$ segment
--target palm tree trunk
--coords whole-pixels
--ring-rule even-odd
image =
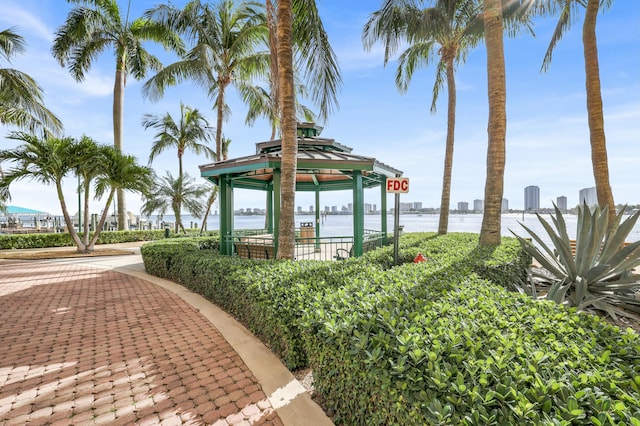
[[[222,139],[222,130],[224,114],[224,108],[225,102],[224,98],[226,85],[222,81],[218,81],[218,91],[217,114],[216,141],[216,158],[218,162],[223,158]]]
[[[86,248],[89,246],[89,236],[90,232],[89,225],[89,221],[90,217],[89,208],[90,186],[85,179],[84,198],[83,202],[84,204],[84,210],[83,214],[84,218],[83,229],[83,240]]]
[[[455,56],[454,52],[446,52],[447,56],[445,59],[447,70],[446,68],[448,95],[448,117],[443,179],[443,185],[441,199],[438,233],[442,235],[446,234],[448,230],[448,223],[450,203],[451,178],[452,174],[452,164],[454,149],[454,142],[456,110],[456,90],[455,79],[454,60]]]
[[[77,247],[77,252],[83,253],[87,251],[87,246],[84,245],[74,227],[73,226],[73,222],[70,217],[66,203],[63,195],[62,186],[60,182],[56,182],[56,188],[58,197],[65,222],[68,231],[72,239]]]
[[[484,211],[479,242],[480,246],[498,246],[501,242],[501,206],[503,194],[506,150],[505,145],[507,119],[506,114],[506,86],[503,35],[501,0],[484,0],[484,19],[487,56],[488,90],[489,105],[487,167],[484,200]]]
[[[297,143],[296,126],[293,63],[292,54],[292,0],[279,0],[277,8],[277,23],[279,79],[280,103],[282,110],[281,122],[282,142],[281,203],[281,212],[280,216],[277,259],[293,259],[295,248],[294,219],[295,197],[295,181],[297,165]]]
[[[615,206],[609,179],[608,163],[601,91],[596,35],[596,24],[599,5],[599,0],[588,0],[583,26],[583,43],[586,77],[586,88],[587,106],[593,171],[595,180],[598,203],[601,207],[608,207],[609,223],[613,223],[616,216]]]
[[[125,80],[126,76],[123,64],[118,64],[116,72],[114,88],[113,109],[114,146],[118,151],[122,151],[123,127],[124,94]],[[118,188],[117,196],[118,230],[124,230],[126,223],[126,203],[124,190]]]
[[[278,44],[276,24],[276,14],[271,0],[266,0],[266,5],[267,23],[269,35],[270,65],[270,85],[272,109],[272,115],[275,117],[281,117],[280,106],[280,96],[278,84],[278,65],[277,48]],[[275,120],[272,124],[272,131],[270,140],[274,140],[276,136],[277,126]]]
[[[107,217],[109,213],[109,209],[113,200],[115,191],[111,190],[107,199],[106,204],[95,230],[94,229],[94,234],[87,248],[88,251],[94,251],[94,246],[98,239],[104,227]]]
[[[202,224],[200,230],[200,235],[202,236],[206,228],[206,224],[211,208],[213,205],[217,197],[218,190],[218,186],[215,186],[212,190],[212,192],[208,198],[207,203],[207,208],[203,218]]]

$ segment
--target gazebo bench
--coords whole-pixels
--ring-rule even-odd
[[[242,240],[234,243],[237,256],[249,259],[257,259],[266,260],[275,258],[275,248],[272,242],[270,243],[262,243],[254,241],[242,241]]]
[[[365,237],[363,241],[362,248],[362,254],[374,249],[380,247],[380,238],[367,238]],[[344,248],[336,248],[336,255],[333,257],[337,260],[344,260],[350,257],[354,257],[354,249],[355,245],[354,243],[348,251]]]

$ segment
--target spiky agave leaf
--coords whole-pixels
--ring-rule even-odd
[[[552,276],[534,272],[529,275],[550,283],[545,299],[584,310],[593,309],[606,313],[616,320],[620,316],[633,317],[640,313],[640,276],[632,271],[640,265],[640,241],[625,244],[626,239],[640,216],[639,211],[622,222],[623,210],[617,215],[612,223],[608,223],[607,208],[602,209],[597,207],[592,210],[585,204],[579,210],[576,237],[576,248],[575,257],[571,250],[571,242],[566,231],[566,223],[561,213],[554,204],[556,215],[551,217],[554,227],[538,215],[541,224],[552,243],[553,249],[529,228],[521,224],[537,244],[516,235],[524,250],[539,262]],[[529,278],[532,288],[536,284]]]

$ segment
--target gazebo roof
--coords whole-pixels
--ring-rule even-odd
[[[363,187],[368,188],[379,186],[383,176],[390,177],[401,176],[402,172],[378,161],[374,158],[353,154],[351,148],[341,144],[332,139],[305,136],[299,133],[298,143],[296,183],[296,191],[328,191],[352,189],[352,177],[354,171],[361,171],[363,178]],[[206,164],[199,167],[202,176],[218,184],[220,176],[229,175],[235,188],[267,190],[273,178],[274,169],[280,169],[282,158],[282,140],[274,140],[256,144],[256,154],[229,160]]]

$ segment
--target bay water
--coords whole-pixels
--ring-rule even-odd
[[[530,237],[522,225],[526,226],[536,233],[546,244],[551,242],[535,214],[508,213],[502,215],[501,228],[501,236],[513,236],[512,232],[523,237]],[[344,236],[353,235],[353,215],[329,215],[319,219],[320,237]],[[404,232],[437,232],[439,219],[439,214],[400,214],[399,223]],[[448,232],[459,232],[480,233],[482,222],[482,214],[451,214],[449,217]],[[265,229],[265,216],[259,215],[235,215],[234,220],[234,229]],[[381,215],[365,215],[364,220],[364,229],[381,230]],[[575,239],[576,233],[577,215],[565,214],[564,218],[567,225],[567,233],[571,239]],[[315,225],[315,215],[295,215],[296,229],[302,223]],[[210,215],[207,221],[207,230],[219,230],[219,215]],[[640,240],[640,220],[628,235],[627,241],[632,242]],[[200,225],[202,220],[184,214],[183,223],[185,227]],[[387,232],[393,233],[393,215],[388,215]],[[162,221],[156,216],[152,216],[148,219],[158,228]],[[172,222],[176,219],[171,215],[164,215],[162,219],[166,222]],[[542,215],[548,222],[552,223],[549,215]]]

